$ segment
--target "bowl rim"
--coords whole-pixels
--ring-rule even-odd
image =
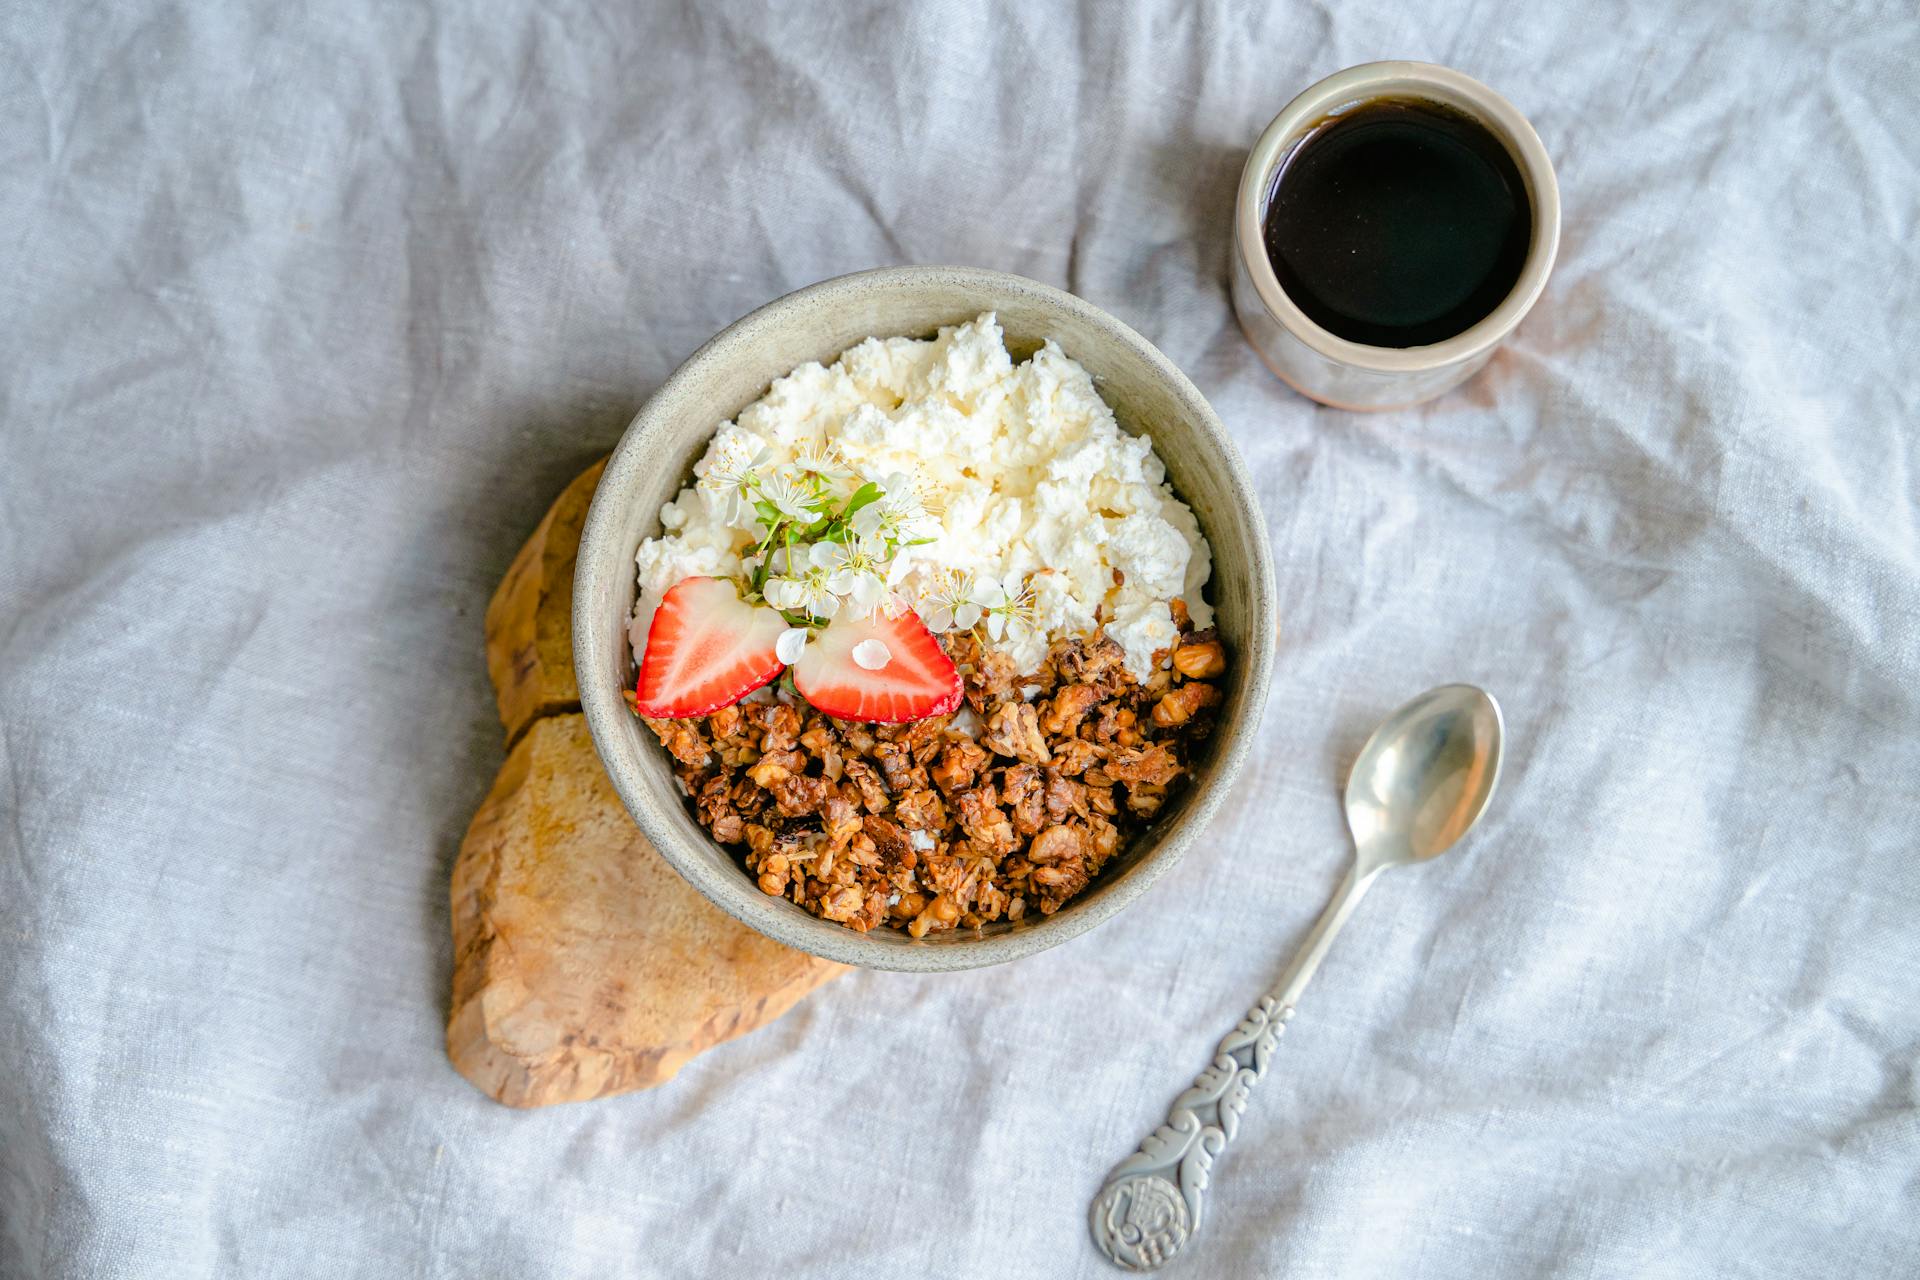
[[[582,709],[595,750],[628,814],[668,864],[709,901],[762,936],[825,959],[868,968],[920,972],[951,972],[1015,960],[1069,941],[1117,915],[1178,862],[1209,822],[1246,760],[1264,711],[1275,645],[1274,566],[1259,503],[1239,449],[1199,389],[1166,355],[1126,323],[1073,294],[1019,275],[965,266],[897,266],[861,271],[824,280],[772,299],[719,331],[681,364],[641,406],[612,453],[592,500],[579,542],[572,602],[573,646]],[[942,288],[1022,295],[1111,333],[1132,358],[1143,361],[1187,409],[1187,424],[1205,436],[1234,502],[1248,513],[1255,535],[1251,540],[1248,676],[1240,715],[1215,729],[1214,764],[1206,783],[1191,795],[1176,824],[1122,879],[1054,915],[1003,934],[921,947],[881,941],[809,915],[786,912],[742,871],[713,881],[681,845],[682,833],[655,824],[641,766],[616,718],[631,716],[620,693],[592,675],[605,669],[609,654],[607,630],[588,616],[610,573],[631,572],[632,549],[610,545],[619,519],[615,506],[656,456],[650,448],[654,425],[664,423],[677,391],[741,349],[751,350],[756,337],[795,311],[878,292],[908,291],[938,284]]]

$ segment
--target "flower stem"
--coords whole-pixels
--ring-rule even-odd
[[[770,570],[769,551],[774,537],[787,523],[782,519],[770,526],[756,553],[759,559],[759,564],[751,580],[755,594],[763,594],[766,580]]]

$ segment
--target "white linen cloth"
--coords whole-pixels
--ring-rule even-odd
[[[1910,1276],[1920,1264],[1920,374],[1919,20],[1911,4],[1408,3],[744,7],[551,4],[23,4],[0,29],[0,1276],[1109,1276],[1085,1237],[1086,1203],[1278,969],[1342,875],[1341,770],[1377,716],[1431,683],[1471,679],[1505,700],[1513,754],[1489,821],[1456,856],[1379,884],[1308,994],[1218,1176],[1187,1276]],[[950,977],[853,974],[651,1093],[523,1115],[483,1099],[444,1059],[450,858],[502,755],[479,645],[486,598],[543,509],[700,341],[768,298],[839,272],[899,261],[985,264],[1064,285],[1142,329],[1210,396],[1256,473],[1277,558],[1285,636],[1259,747],[1208,842],[1116,922],[1022,964]],[[1245,146],[1294,91],[1340,66],[1393,55],[1444,62],[1487,80],[1530,114],[1558,165],[1566,213],[1561,261],[1539,309],[1480,379],[1429,408],[1363,417],[1316,408],[1273,381],[1238,335],[1225,294],[1229,210]]]

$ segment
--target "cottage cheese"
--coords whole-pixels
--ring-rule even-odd
[[[830,442],[853,471],[870,478],[904,474],[941,526],[930,544],[903,549],[894,589],[921,610],[942,569],[986,580],[1027,577],[1034,591],[1034,628],[993,641],[1026,675],[1038,668],[1052,639],[1103,629],[1124,651],[1129,672],[1145,681],[1154,655],[1178,638],[1168,601],[1183,598],[1197,626],[1211,625],[1211,610],[1201,596],[1211,570],[1209,548],[1190,509],[1173,494],[1149,438],[1122,432],[1086,370],[1049,341],[1025,363],[1013,363],[994,313],[987,313],[927,340],[869,338],[827,365],[808,363],[775,382],[761,399],[721,426],[694,474],[702,477],[729,442],[767,453],[773,465]],[[644,541],[637,555],[641,599],[632,630],[637,653],[659,596],[686,575],[738,575],[755,542],[749,523],[710,489],[688,486],[661,509],[662,536]]]

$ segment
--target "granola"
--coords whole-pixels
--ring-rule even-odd
[[[1184,604],[1173,601],[1179,639],[1157,654],[1144,682],[1129,672],[1121,647],[1102,633],[1053,642],[1037,672],[1024,675],[969,632],[941,640],[964,680],[964,704],[952,713],[888,726],[835,720],[805,705],[762,697],[702,717],[646,720],[668,750],[697,818],[721,844],[736,847],[761,889],[860,932],[888,924],[915,936],[1053,913],[1079,893],[1159,813],[1188,771],[1192,750],[1211,731],[1228,658],[1213,629],[1194,630]]]

